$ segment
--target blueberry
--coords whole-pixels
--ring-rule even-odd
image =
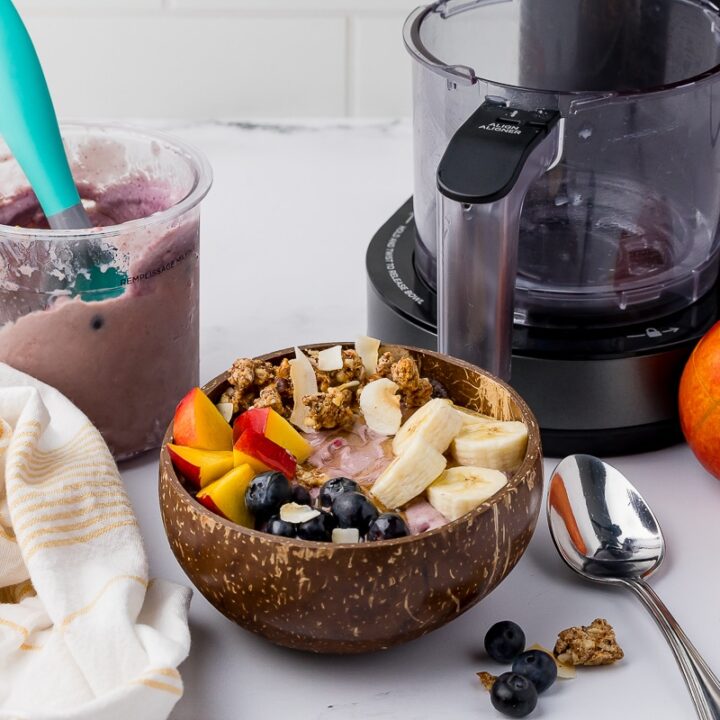
[[[297,484],[292,487],[292,501],[300,505],[307,505],[312,506],[312,500],[311,496],[309,492],[304,486]]]
[[[484,640],[485,648],[489,656],[494,660],[501,663],[510,663],[525,649],[525,635],[521,628],[515,623],[511,621],[503,621],[495,624],[488,630]]]
[[[264,531],[273,535],[292,538],[296,537],[296,526],[293,524],[282,520],[277,516],[273,516],[268,522]]]
[[[553,658],[545,652],[538,650],[529,650],[518,655],[513,662],[512,667],[512,671],[529,679],[535,685],[538,695],[546,690],[554,683],[557,678],[557,666]]]
[[[378,516],[378,511],[363,493],[357,492],[345,492],[335,497],[332,503],[332,512],[335,517],[340,528],[357,528],[361,535],[365,535],[370,525]]]
[[[440,398],[444,399],[449,397],[448,391],[444,385],[438,381],[430,378],[430,382],[432,387],[432,398]]]
[[[255,477],[250,484],[245,496],[246,506],[259,522],[278,513],[280,507],[284,504],[292,501],[292,491],[289,481],[281,472],[266,472]]]
[[[537,703],[538,693],[533,683],[527,678],[522,675],[512,672],[508,672],[499,676],[494,683],[491,690],[491,701],[496,710],[512,718],[521,718],[527,716],[535,707]]]
[[[382,513],[370,524],[367,535],[367,540],[372,541],[398,538],[408,536],[410,532],[408,527],[403,519],[400,515],[393,513]]]
[[[324,511],[320,511],[320,515],[297,526],[297,537],[307,540],[320,541],[330,541],[332,537],[332,531],[337,525],[336,519],[328,512]]]
[[[321,506],[330,508],[335,498],[339,495],[346,492],[356,492],[360,489],[358,483],[346,477],[338,477],[327,481],[320,489],[319,497]]]

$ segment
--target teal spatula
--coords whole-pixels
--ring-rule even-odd
[[[56,116],[43,71],[31,39],[20,16],[10,0],[0,0],[0,132],[27,177],[52,229],[71,229],[90,228],[92,224],[83,207],[72,177],[59,130]]]
[[[0,0],[0,132],[29,181],[52,229],[87,229],[93,225],[82,204],[72,176],[60,133],[55,112],[43,71],[33,44],[24,24],[11,0]],[[125,274],[113,266],[113,253],[95,243],[79,240],[73,252],[74,266],[62,282],[47,275],[43,293],[59,291],[90,301],[102,300],[122,294]]]

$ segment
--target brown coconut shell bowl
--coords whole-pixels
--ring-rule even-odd
[[[320,653],[361,653],[389,648],[421,636],[447,623],[478,603],[506,577],[526,550],[537,522],[542,496],[542,462],[538,423],[524,401],[512,388],[471,364],[426,350],[405,348],[417,359],[423,375],[441,381],[455,403],[502,420],[522,420],[529,428],[528,448],[523,463],[508,484],[492,498],[468,514],[440,528],[402,539],[344,545],[277,537],[240,526],[219,517],[197,502],[179,479],[164,446],[161,454],[159,490],[162,516],[168,539],[176,558],[194,585],[219,611],[243,627],[281,646]],[[204,386],[205,392],[216,402],[228,384],[224,374]],[[263,360],[275,362],[295,356],[292,348],[262,356]],[[163,442],[172,442],[172,425]],[[331,344],[307,346],[319,350]]]

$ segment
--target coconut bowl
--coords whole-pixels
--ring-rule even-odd
[[[527,548],[537,522],[542,496],[542,460],[538,423],[524,401],[512,388],[473,365],[434,352],[407,347],[421,367],[422,375],[441,381],[453,402],[502,420],[522,420],[530,429],[526,458],[505,488],[468,514],[437,529],[401,539],[343,545],[277,537],[239,526],[214,514],[196,501],[175,471],[164,445],[173,439],[172,424],[167,431],[161,453],[159,489],[162,517],[172,551],[194,585],[218,610],[244,628],[282,646],[319,653],[349,654],[375,651],[401,644],[447,624],[480,601],[508,575]],[[203,387],[216,402],[228,384],[225,373]],[[265,360],[276,362],[293,355],[292,348],[261,356]],[[307,346],[319,350],[333,344]]]

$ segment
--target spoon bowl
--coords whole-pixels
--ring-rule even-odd
[[[551,479],[548,501],[548,518],[553,539],[560,555],[571,568],[586,578],[600,582],[617,583],[625,579],[646,578],[661,564],[665,551],[664,539],[657,519],[641,495],[617,469],[592,456],[586,455],[574,455],[564,459],[556,468]]]
[[[667,608],[645,581],[663,561],[665,544],[659,523],[638,491],[617,469],[595,457],[587,455],[572,455],[562,460],[554,470],[550,481],[547,508],[550,532],[558,552],[568,566],[583,577],[598,582],[623,586],[633,591],[653,616],[673,651],[701,720],[720,720],[720,683],[684,633]]]

